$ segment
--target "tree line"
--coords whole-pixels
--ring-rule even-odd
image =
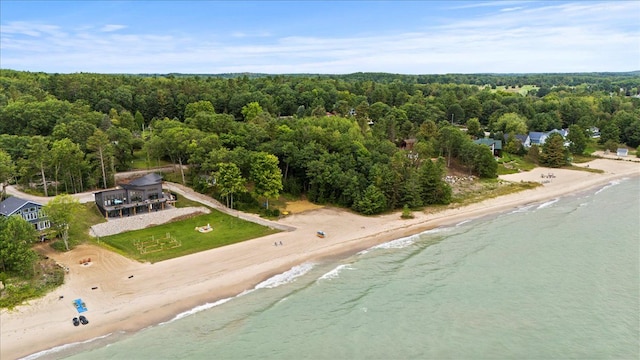
[[[510,135],[571,127],[575,145],[599,127],[602,143],[614,147],[623,144],[633,147],[640,145],[640,99],[630,95],[638,92],[639,75],[635,73],[614,74],[448,75],[403,75],[360,73],[348,75],[249,76],[165,75],[46,74],[3,70],[0,74],[0,183],[12,180],[26,186],[38,186],[47,196],[113,186],[113,173],[130,169],[136,150],[154,159],[166,159],[180,166],[182,181],[204,191],[212,188],[232,207],[234,201],[259,201],[266,205],[281,192],[306,196],[314,202],[338,204],[368,215],[400,207],[449,203],[452,191],[441,178],[453,163],[480,177],[496,177],[496,164],[488,147],[471,142],[487,133],[504,141],[507,152],[522,152]],[[526,82],[538,87],[524,95],[514,91],[493,89],[496,84],[515,86]],[[579,154],[585,147],[576,145],[572,151]]]

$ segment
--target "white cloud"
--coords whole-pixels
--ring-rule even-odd
[[[117,31],[123,29],[127,27],[126,25],[110,24],[103,26],[100,30],[100,31],[105,32],[110,32]]]
[[[190,73],[254,72],[277,73],[345,73],[361,71],[376,71],[419,74],[432,73],[620,71],[638,70],[640,54],[637,35],[639,25],[635,22],[640,5],[630,2],[611,3],[585,3],[563,4],[534,8],[513,9],[507,12],[496,9],[488,16],[466,20],[454,20],[444,25],[404,33],[340,37],[296,36],[273,37],[267,32],[236,33],[232,38],[217,38],[214,42],[208,34],[173,35],[169,34],[116,33],[125,25],[108,25],[99,29],[64,30],[54,25],[13,22],[1,28],[0,53],[3,67],[21,70],[60,72],[91,72],[158,73],[181,72]],[[104,33],[106,27],[113,30]]]
[[[509,8],[505,8],[499,10],[502,12],[508,12],[515,11],[523,9],[523,7],[513,7]]]

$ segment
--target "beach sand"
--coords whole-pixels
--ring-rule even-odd
[[[415,219],[401,220],[399,212],[379,216],[363,217],[344,210],[327,207],[289,215],[278,221],[297,229],[154,264],[138,263],[94,245],[82,245],[67,253],[58,253],[45,249],[48,256],[69,267],[69,272],[63,285],[46,296],[10,311],[4,309],[0,314],[0,359],[15,359],[60,345],[83,341],[121,331],[132,332],[170,319],[199,305],[234,296],[270,277],[306,262],[346,256],[384,242],[418,233],[436,227],[453,225],[464,221],[502,212],[525,205],[552,199],[605,184],[619,178],[633,177],[632,181],[637,181],[640,174],[640,162],[599,159],[580,165],[605,170],[601,173],[559,169],[537,168],[529,172],[500,176],[507,181],[550,181],[537,188],[431,214],[414,212]],[[91,323],[74,327],[70,319],[78,315],[72,301],[80,297],[89,309],[85,314]],[[326,231],[327,236],[321,239],[315,235],[318,230]],[[78,261],[91,257],[91,263],[82,266]],[[550,173],[556,176],[551,178],[540,177]],[[274,242],[281,242],[283,246],[274,246]],[[640,194],[631,194],[637,199]]]

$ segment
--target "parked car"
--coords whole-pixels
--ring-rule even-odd
[[[74,326],[79,326],[80,324],[80,322],[78,318],[76,317],[75,316],[72,320]]]
[[[82,315],[79,317],[79,321],[84,325],[88,324],[89,322],[85,316]]]

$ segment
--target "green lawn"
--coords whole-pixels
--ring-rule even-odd
[[[516,92],[520,94],[521,95],[526,96],[529,91],[532,90],[536,90],[539,88],[535,85],[532,85],[528,84],[526,85],[521,86],[523,87],[501,86],[497,86],[495,87],[497,88],[492,91],[494,92],[499,90],[509,92]]]
[[[167,161],[155,159],[147,159],[147,155],[145,151],[141,150],[135,150],[134,153],[134,158],[131,165],[132,170],[141,170],[169,165],[171,165],[171,163]]]
[[[106,221],[102,215],[98,210],[94,202],[84,204],[80,204],[78,212],[75,215],[72,222],[69,227],[69,246],[72,248],[79,244],[89,241],[93,239],[89,233],[90,227],[96,224],[101,223]],[[52,242],[51,246],[58,251],[66,251],[63,241],[59,239],[57,239]],[[50,237],[56,236],[51,232]]]
[[[502,157],[498,161],[498,175],[503,175],[508,174],[517,173],[521,171],[529,171],[536,167],[536,165],[528,161],[523,157],[503,152]]]
[[[156,262],[186,255],[276,233],[279,231],[247,221],[213,210],[210,214],[205,214],[153,227],[100,238],[100,245],[104,246],[136,260],[146,262]],[[207,233],[200,233],[194,228],[210,224],[213,230]]]

